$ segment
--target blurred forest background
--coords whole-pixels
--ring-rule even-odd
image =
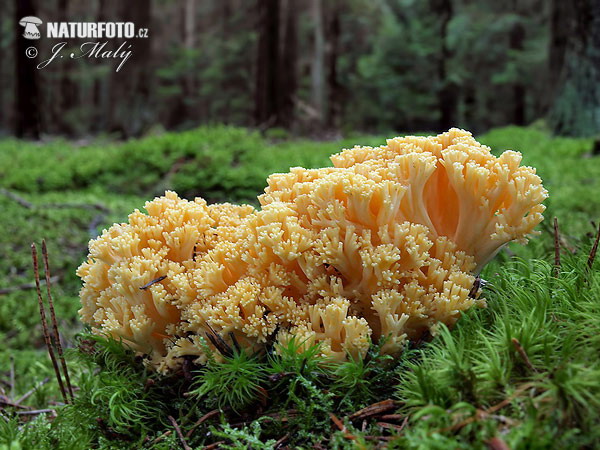
[[[334,138],[355,130],[375,133],[393,131],[443,130],[455,125],[480,133],[507,124],[526,125],[539,121],[558,134],[595,137],[600,131],[600,2],[596,0],[509,0],[502,2],[483,0],[161,0],[146,1],[94,0],[79,2],[72,0],[1,0],[0,134],[29,138],[54,135],[76,138],[105,134],[115,138],[135,137],[163,130],[185,130],[204,124],[222,123],[264,129],[288,130],[297,135]],[[34,66],[49,56],[58,39],[24,40],[17,20],[30,14],[47,21],[130,21],[149,30],[149,39],[133,39],[133,56],[117,74],[113,62],[92,59],[62,60],[38,71]],[[41,53],[34,61],[25,57],[23,50],[33,42]],[[68,45],[75,50],[86,40],[69,38]],[[120,41],[110,40],[110,46],[116,48]]]

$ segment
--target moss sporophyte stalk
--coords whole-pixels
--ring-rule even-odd
[[[366,356],[370,342],[386,337],[382,352],[394,355],[401,351],[407,340],[416,340],[426,333],[435,333],[440,324],[453,325],[464,310],[484,302],[471,292],[477,274],[505,243],[515,240],[523,242],[541,220],[547,193],[533,168],[521,166],[521,154],[510,150],[497,157],[464,130],[452,129],[438,136],[394,138],[381,147],[354,147],[332,156],[333,167],[317,169],[292,168],[288,173],[270,175],[265,193],[259,196],[260,210],[248,205],[208,204],[201,197],[189,202],[170,192],[146,204],[147,215],[137,210],[130,215],[128,223],[115,224],[90,243],[88,260],[77,271],[83,281],[81,318],[97,332],[109,334],[146,357],[147,365],[162,373],[178,371],[187,358],[203,364],[208,358],[206,349],[222,343],[249,352],[260,352],[275,341],[284,346],[293,338],[306,348],[318,343],[320,353],[336,360]]]

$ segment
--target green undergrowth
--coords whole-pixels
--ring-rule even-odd
[[[191,376],[163,380],[148,372],[113,342],[98,341],[84,353],[75,349],[82,329],[77,317],[79,282],[74,271],[86,256],[88,240],[168,188],[187,198],[202,194],[210,201],[250,201],[262,191],[269,173],[287,171],[290,166],[320,167],[328,163],[327,156],[353,144],[378,145],[385,137],[365,137],[328,142],[293,140],[273,142],[253,132],[224,125],[118,143],[93,143],[83,146],[65,142],[31,143],[0,139],[0,279],[0,394],[16,399],[47,377],[51,378],[23,403],[32,408],[57,408],[58,418],[30,417],[0,406],[0,434],[0,448],[175,448],[181,444],[168,418],[170,414],[187,434],[202,415],[217,408],[224,410],[197,427],[188,442],[192,447],[217,442],[237,448],[269,448],[287,434],[290,447],[320,442],[324,447],[371,446],[379,443],[402,448],[484,448],[488,440],[498,436],[513,448],[595,447],[598,436],[598,309],[598,262],[592,274],[586,273],[585,262],[594,230],[589,221],[600,218],[600,157],[590,157],[591,140],[558,138],[536,129],[512,127],[494,130],[478,138],[497,154],[509,148],[523,152],[525,163],[536,167],[550,193],[541,233],[525,247],[511,243],[485,270],[487,309],[469,311],[451,332],[441,328],[438,337],[392,361],[372,356],[377,363],[356,361],[338,367],[324,362],[311,353],[298,357],[237,355],[232,361],[191,368]],[[34,240],[40,250],[42,237],[48,242],[55,304],[77,392],[75,406],[56,406],[61,399],[43,343],[30,261],[30,244]],[[376,436],[393,437],[391,430],[377,425],[377,418],[367,420],[365,431],[361,421],[350,422],[348,416],[367,404],[392,398],[398,402],[398,413],[409,420],[393,440],[374,440]],[[549,263],[553,258],[552,217],[559,217],[564,266],[559,281],[552,278]],[[344,421],[348,431],[341,432],[328,413]],[[511,338],[518,340],[531,364],[526,364]],[[504,401],[509,402],[497,411],[485,412]],[[11,359],[16,382],[10,387]]]
[[[546,448],[592,448],[600,444],[600,261],[590,270],[587,265],[590,242],[586,243],[576,254],[564,254],[559,276],[548,261],[516,259],[489,264],[483,275],[488,282],[483,292],[488,307],[468,311],[452,331],[442,326],[430,342],[408,348],[397,358],[379,355],[378,346],[372,346],[367,358],[339,364],[320,358],[317,346],[301,352],[297,341],[258,356],[238,352],[218,363],[214,356],[202,367],[189,364],[184,371],[166,378],[150,372],[117,341],[84,333],[78,338],[79,348],[70,352],[71,365],[80,364],[74,381],[78,388],[74,404],[56,407],[58,415],[52,420],[43,416],[21,426],[13,415],[0,424],[0,442],[9,448],[142,448],[171,449],[182,445],[171,420],[176,421],[189,447],[198,448],[218,442],[221,448],[271,448],[283,438],[289,447],[370,448],[380,443],[393,448],[484,448],[499,440],[513,449]],[[351,415],[368,405],[385,400],[397,402],[386,414],[354,421]]]
[[[288,170],[290,166],[317,167],[327,165],[329,155],[356,144],[379,145],[384,142],[384,138],[364,137],[340,141],[322,142],[299,140],[271,143],[258,133],[239,128],[224,126],[212,126],[181,133],[168,133],[120,143],[94,143],[84,146],[75,146],[67,142],[57,141],[41,144],[10,140],[0,141],[0,185],[17,191],[35,193],[54,191],[78,190],[96,186],[110,192],[148,197],[161,194],[167,189],[172,189],[187,197],[202,196],[212,201],[233,200],[253,200],[265,184],[265,180],[271,173]]]

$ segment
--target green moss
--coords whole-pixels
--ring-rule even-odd
[[[206,368],[191,367],[191,376],[160,377],[149,372],[116,342],[104,339],[84,345],[85,351],[69,349],[67,356],[75,385],[79,387],[75,405],[55,406],[61,399],[43,343],[37,313],[37,301],[33,290],[20,289],[0,297],[0,380],[8,381],[11,354],[14,358],[17,398],[46,377],[52,378],[24,403],[34,408],[56,407],[58,417],[25,421],[8,407],[0,418],[0,449],[35,448],[176,448],[180,443],[168,416],[177,420],[190,446],[197,447],[220,441],[231,448],[268,448],[287,434],[290,447],[309,447],[315,444],[338,448],[376,445],[370,436],[386,436],[390,448],[486,448],[487,441],[498,436],[512,448],[590,448],[600,442],[600,284],[597,261],[593,272],[586,271],[586,258],[592,243],[590,220],[599,220],[600,158],[587,157],[590,140],[556,138],[535,129],[511,127],[492,131],[480,139],[497,153],[509,147],[523,152],[525,163],[536,167],[550,193],[547,218],[556,215],[573,254],[563,249],[563,267],[559,281],[552,277],[553,250],[550,219],[527,247],[512,244],[485,269],[487,308],[468,311],[452,332],[442,327],[432,342],[410,349],[397,359],[381,357],[373,346],[369,359],[334,365],[317,357],[317,348],[298,353],[297,342],[279,353],[250,357],[244,354]],[[127,219],[127,214],[167,188],[178,190],[183,196],[204,195],[210,200],[248,201],[262,191],[269,173],[288,170],[290,166],[322,167],[330,154],[355,144],[382,144],[383,138],[361,138],[339,142],[283,141],[275,144],[243,129],[213,127],[116,144],[75,147],[63,141],[39,145],[9,140],[0,142],[0,183],[35,206],[29,209],[0,194],[0,251],[1,289],[31,283],[30,243],[47,239],[53,275],[59,276],[53,290],[62,333],[70,347],[81,327],[77,319],[79,281],[73,272],[86,256],[86,242],[104,227]],[[397,401],[400,415],[409,418],[402,432],[383,429],[372,419],[352,423],[347,416],[366,405],[392,397]],[[195,422],[217,406],[223,410],[194,429]],[[342,433],[329,416],[333,414],[347,426]],[[108,209],[78,208],[72,204],[99,204]]]

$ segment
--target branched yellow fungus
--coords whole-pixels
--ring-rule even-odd
[[[505,242],[524,241],[542,219],[546,192],[533,168],[520,166],[521,154],[509,151],[496,158],[466,131],[454,129],[438,136],[394,138],[381,147],[354,147],[331,157],[335,167],[316,169],[292,168],[289,173],[270,175],[265,193],[259,197],[261,209],[227,204],[207,206],[203,200],[185,201],[171,192],[146,204],[147,216],[136,210],[129,218],[129,223],[115,225],[90,244],[90,258],[77,271],[83,280],[81,317],[96,330],[109,333],[148,357],[149,364],[161,372],[177,371],[185,357],[204,363],[207,347],[241,347],[248,351],[259,351],[272,342],[286,343],[293,337],[304,345],[320,344],[321,353],[337,360],[365,355],[371,341],[386,337],[384,352],[399,353],[406,340],[419,339],[426,332],[434,333],[438,323],[452,325],[464,310],[481,301],[470,295],[476,275]]]

